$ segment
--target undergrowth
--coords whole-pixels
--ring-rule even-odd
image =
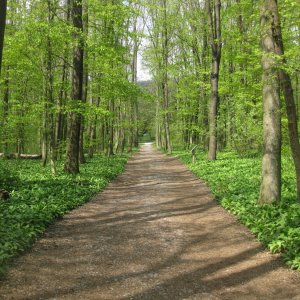
[[[51,177],[49,168],[42,168],[39,161],[13,160],[0,160],[0,187],[10,191],[10,199],[6,201],[0,200],[0,275],[5,272],[9,260],[29,247],[46,228],[50,224],[56,219],[62,217],[65,213],[89,200],[94,194],[104,188],[107,183],[122,171],[126,162],[128,157],[124,155],[118,155],[110,158],[103,156],[98,156],[81,166],[81,173],[76,176],[67,175],[60,171],[57,177]],[[63,168],[62,162],[59,163],[59,170]]]
[[[205,153],[198,153],[196,163],[192,165],[190,152],[184,151],[175,151],[174,154],[180,158],[190,169],[194,173],[206,181],[210,187],[218,202],[226,209],[238,216],[241,222],[246,225],[269,250],[274,253],[281,253],[286,263],[294,269],[300,270],[300,205],[296,200],[296,187],[293,164],[291,158],[287,157],[283,157],[282,164],[282,201],[276,204],[259,206],[255,203],[259,196],[261,173],[261,158],[256,157],[248,158],[241,158],[237,154],[229,152],[219,153],[217,161],[207,161]]]

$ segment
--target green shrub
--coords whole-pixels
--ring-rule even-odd
[[[8,161],[0,159],[0,189],[4,189],[10,191],[12,191],[18,185],[20,180],[16,173],[15,169],[15,165],[13,165]]]

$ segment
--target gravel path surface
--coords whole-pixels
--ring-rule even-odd
[[[87,204],[73,211],[50,227],[46,234],[35,244],[31,251],[15,260],[5,280],[0,283],[0,299],[26,299],[31,300],[44,299],[113,299],[151,299],[155,300],[162,299],[300,299],[300,276],[298,272],[289,270],[278,256],[269,254],[253,237],[249,231],[219,206],[214,201],[206,185],[200,181],[175,158],[166,156],[156,151],[149,145],[145,145],[128,163],[126,171]]]

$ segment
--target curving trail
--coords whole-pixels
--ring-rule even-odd
[[[15,260],[5,281],[0,282],[0,299],[25,299],[32,300],[43,299],[81,299],[85,300],[116,299],[130,300],[141,299],[179,299],[300,299],[300,273],[286,269],[280,257],[267,253],[246,228],[239,224],[235,219],[216,204],[205,184],[200,181],[175,158],[166,156],[154,150],[151,145],[145,145],[128,163],[126,171],[87,204],[71,212],[62,220],[51,226],[47,232],[34,246],[31,251]]]

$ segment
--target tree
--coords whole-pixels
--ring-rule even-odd
[[[167,0],[163,0],[163,20],[162,25],[163,23],[162,34],[162,66],[163,70],[162,87],[163,98],[164,118],[165,140],[165,146],[168,153],[170,154],[172,153],[172,149],[169,124],[170,115],[169,110],[169,87],[168,83],[169,77],[168,77],[169,43],[169,39],[167,13]]]
[[[274,41],[275,52],[280,58],[279,62],[281,65],[278,71],[281,89],[282,89],[285,101],[288,120],[288,125],[290,145],[295,168],[296,173],[297,193],[297,198],[300,202],[300,149],[298,129],[297,112],[291,78],[286,69],[287,62],[284,56],[284,48],[281,30],[281,27],[278,9],[277,0],[274,0],[272,4],[272,10],[273,28],[272,33]]]
[[[166,0],[162,0],[157,3],[149,1],[147,9],[148,15],[150,20],[150,24],[146,24],[150,40],[152,45],[151,50],[151,62],[155,71],[154,79],[156,86],[157,100],[156,129],[157,135],[156,139],[158,147],[163,147],[168,153],[172,153],[171,131],[170,126],[171,128],[170,87],[170,78],[169,74],[170,68],[170,60],[172,48],[171,45],[172,36],[174,27],[172,23],[174,16],[174,8],[177,4]]]
[[[2,57],[4,41],[4,37],[6,21],[7,2],[7,1],[8,0],[0,0],[0,73],[1,75]]]
[[[261,16],[261,38],[263,54],[262,58],[263,78],[263,144],[262,175],[260,194],[258,201],[259,204],[273,203],[280,200],[281,194],[281,113],[279,85],[276,60],[274,56],[276,53],[276,41],[274,31],[278,27],[277,0],[265,0],[261,2],[260,12]]]
[[[219,96],[219,75],[221,55],[222,46],[221,37],[221,18],[220,14],[221,6],[221,0],[214,0],[212,8],[211,0],[207,0],[206,4],[207,6],[208,17],[210,32],[211,51],[212,55],[211,76],[211,96],[209,108],[209,141],[208,160],[216,160],[217,144],[217,120]]]
[[[72,85],[72,102],[77,110],[83,97],[83,59],[84,49],[82,33],[83,33],[82,6],[82,0],[72,0],[72,17],[74,29],[74,38],[75,42],[73,53],[73,62]],[[70,122],[68,143],[66,159],[64,167],[65,172],[73,174],[79,173],[79,160],[81,120],[81,114],[76,110],[70,113],[69,122]]]
[[[0,94],[3,99],[0,103],[0,119],[1,151],[8,154],[14,152],[43,153],[43,165],[50,163],[54,175],[56,158],[61,158],[61,154],[66,152],[66,144],[69,153],[74,126],[80,118],[81,138],[81,155],[85,147],[91,145],[94,151],[110,152],[122,151],[126,146],[129,128],[133,125],[134,145],[138,143],[138,111],[135,99],[139,93],[136,81],[131,82],[129,66],[131,58],[137,55],[133,47],[127,47],[124,40],[133,40],[141,34],[135,32],[131,26],[126,26],[127,23],[133,24],[138,12],[131,4],[120,0],[103,1],[91,0],[81,1],[87,7],[83,12],[83,25],[87,30],[76,29],[74,23],[74,1],[69,0],[55,1],[29,0],[25,1],[11,0],[7,12],[9,20],[5,33],[6,47],[7,54],[2,68],[5,72],[0,89]],[[82,100],[76,91],[76,64],[72,62],[76,47],[83,44],[84,39],[85,74]],[[135,101],[132,113],[129,113],[129,105]],[[66,158],[66,169],[70,160]],[[34,37],[30,32],[35,32]],[[71,20],[71,9],[73,22]]]

